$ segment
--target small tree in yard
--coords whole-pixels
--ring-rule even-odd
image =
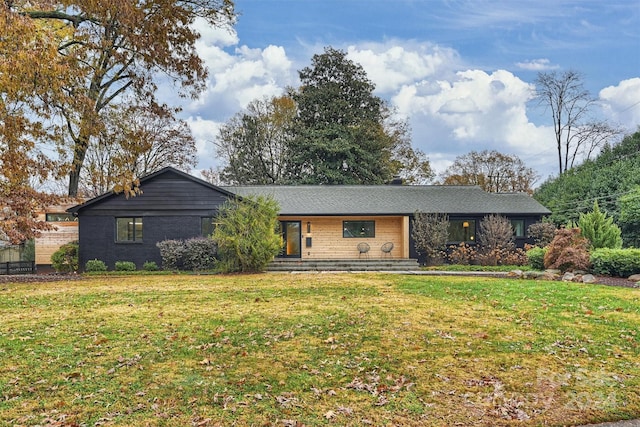
[[[479,233],[478,237],[480,246],[479,252],[477,256],[477,261],[482,265],[487,265],[522,264],[526,263],[526,257],[524,251],[515,248],[513,235],[514,235],[513,229],[510,220],[500,215],[487,215],[479,224]]]
[[[56,272],[68,273],[77,271],[79,266],[78,255],[79,245],[77,241],[74,241],[63,245],[56,251],[52,254],[51,259],[52,265]]]
[[[260,196],[229,200],[221,208],[216,219],[216,227],[213,233],[212,238],[218,247],[219,262],[218,267],[225,272],[254,272],[263,271],[271,260],[278,254],[282,246],[282,238],[279,232],[279,224],[277,219],[279,207],[274,199]]]
[[[558,230],[544,257],[544,264],[545,268],[558,269],[562,271],[579,270],[587,270],[590,265],[590,259],[588,251],[589,245],[589,241],[581,236],[581,231],[577,228],[563,228]]]
[[[613,223],[613,218],[606,215],[606,213],[600,211],[597,201],[594,204],[593,211],[586,214],[581,214],[578,221],[578,227],[580,228],[582,236],[589,240],[591,249],[598,249],[603,248],[618,249],[622,247],[621,229],[617,225]]]
[[[435,265],[442,260],[445,253],[446,245],[448,238],[448,231],[449,221],[447,215],[434,213],[432,214],[416,211],[414,217],[413,222],[412,237],[415,241],[415,247],[419,254],[426,256],[426,263],[429,265]]]
[[[479,242],[483,247],[488,249],[509,248],[513,247],[513,230],[510,221],[505,217],[498,215],[488,215],[483,218],[479,225]]]

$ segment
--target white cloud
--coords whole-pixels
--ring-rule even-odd
[[[546,126],[536,126],[527,115],[527,104],[533,97],[533,85],[521,80],[512,73],[505,70],[486,71],[475,69],[465,69],[456,50],[425,42],[392,40],[384,43],[366,43],[349,46],[346,50],[349,58],[363,66],[368,76],[376,85],[378,93],[389,101],[412,126],[413,145],[428,154],[435,170],[440,173],[459,155],[475,150],[494,149],[509,154],[515,154],[545,177],[555,171],[555,154],[553,146],[553,130]],[[206,92],[196,101],[185,108],[189,123],[196,137],[201,170],[218,165],[213,142],[221,124],[240,111],[252,100],[281,94],[286,86],[296,84],[297,74],[292,61],[282,46],[269,45],[264,48],[251,48],[245,45],[239,46],[237,39],[212,31],[205,34],[198,47],[210,70],[210,78]],[[610,104],[611,111],[620,111],[623,104],[623,92],[631,88],[640,88],[640,84],[634,80],[601,92],[601,98]],[[553,67],[547,59],[536,59],[518,65],[526,69],[543,69],[538,67]]]
[[[599,92],[599,97],[602,103],[602,107],[604,112],[611,120],[624,126],[630,131],[635,132],[640,124],[640,78],[634,78],[622,81],[616,86],[610,86],[603,89]]]
[[[185,107],[187,113],[209,119],[224,121],[234,114],[242,110],[251,100],[279,95],[287,85],[291,84],[292,62],[288,59],[284,47],[271,45],[264,48],[250,48],[244,45],[238,46],[239,41],[236,35],[225,30],[208,28],[203,29],[198,27],[202,35],[196,47],[209,71],[209,78],[206,89],[199,98]]]
[[[551,128],[531,124],[527,115],[527,103],[533,97],[533,86],[521,80],[508,71],[500,70],[489,73],[479,70],[458,71],[455,79],[450,81],[420,81],[402,87],[392,99],[393,103],[403,115],[410,118],[413,130],[414,144],[428,154],[438,174],[457,156],[473,150],[495,149],[504,153],[518,155],[528,166],[540,170],[545,176],[553,171],[548,167],[554,154],[544,142],[554,140]]]
[[[519,69],[530,71],[542,71],[559,69],[560,67],[557,65],[552,65],[549,59],[536,59],[528,61],[515,63]]]
[[[222,123],[210,120],[206,120],[199,117],[189,117],[185,120],[191,129],[196,142],[198,161],[196,168],[200,170],[206,169],[219,164],[215,150],[214,141],[218,133]]]
[[[377,91],[381,93],[393,93],[400,89],[403,85],[431,77],[449,74],[459,62],[459,57],[455,50],[426,42],[422,43],[392,40],[384,43],[368,43],[356,46],[349,46],[347,50],[348,58],[363,66],[368,76],[376,85]]]

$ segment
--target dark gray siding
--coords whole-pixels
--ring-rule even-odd
[[[79,224],[80,248],[79,262],[82,269],[88,260],[97,259],[104,261],[109,269],[113,269],[116,261],[132,261],[141,269],[145,261],[155,261],[159,267],[163,264],[156,243],[168,239],[186,239],[200,236],[201,230],[201,216],[143,216],[143,238],[141,242],[116,242],[115,233],[115,217],[105,216],[83,216]]]
[[[410,233],[409,256],[418,260],[421,265],[425,264],[426,260],[424,255],[419,255],[415,246],[415,241],[412,236],[414,215],[410,215],[410,225],[409,223]],[[502,215],[511,220],[524,220],[524,225],[525,233],[529,226],[537,222],[541,222],[542,216],[540,215]],[[481,220],[487,215],[453,215],[449,214],[449,220],[475,220],[477,228]],[[534,243],[532,239],[524,238],[517,238],[513,240],[517,248],[524,248],[525,244],[532,244]],[[478,229],[476,228],[476,236],[478,233]]]
[[[219,208],[227,199],[228,195],[187,176],[167,171],[141,184],[142,194],[128,199],[122,195],[113,194],[87,204],[77,210],[79,218],[79,261],[81,270],[88,260],[97,259],[104,261],[109,269],[113,269],[116,261],[133,261],[139,269],[147,261],[154,261],[160,266],[162,261],[156,243],[168,239],[185,239],[201,236],[201,217],[215,217]],[[143,238],[141,242],[116,242],[116,221],[117,217],[140,217],[143,221]]]
[[[173,173],[168,172],[142,184],[141,188],[143,193],[135,197],[126,198],[123,194],[113,195],[98,202],[81,209],[82,215],[119,215],[123,212],[139,214],[169,215],[178,213],[187,215],[213,211],[227,199],[226,195],[211,188]]]

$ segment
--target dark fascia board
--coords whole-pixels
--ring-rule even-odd
[[[171,166],[168,166],[157,171],[140,178],[140,188],[146,182],[166,173],[171,172],[199,184],[221,193],[231,198],[236,198],[240,199],[241,197],[229,191],[214,185],[206,181],[181,171]],[[108,198],[122,194],[113,192],[115,191],[110,191],[67,209],[66,211],[77,215],[79,211],[85,208],[96,204]]]

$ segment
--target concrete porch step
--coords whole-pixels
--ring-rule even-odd
[[[271,262],[266,271],[276,272],[291,271],[414,271],[419,270],[419,265],[416,259],[348,259],[334,260],[324,259],[312,260],[290,259],[283,259],[279,258]]]

